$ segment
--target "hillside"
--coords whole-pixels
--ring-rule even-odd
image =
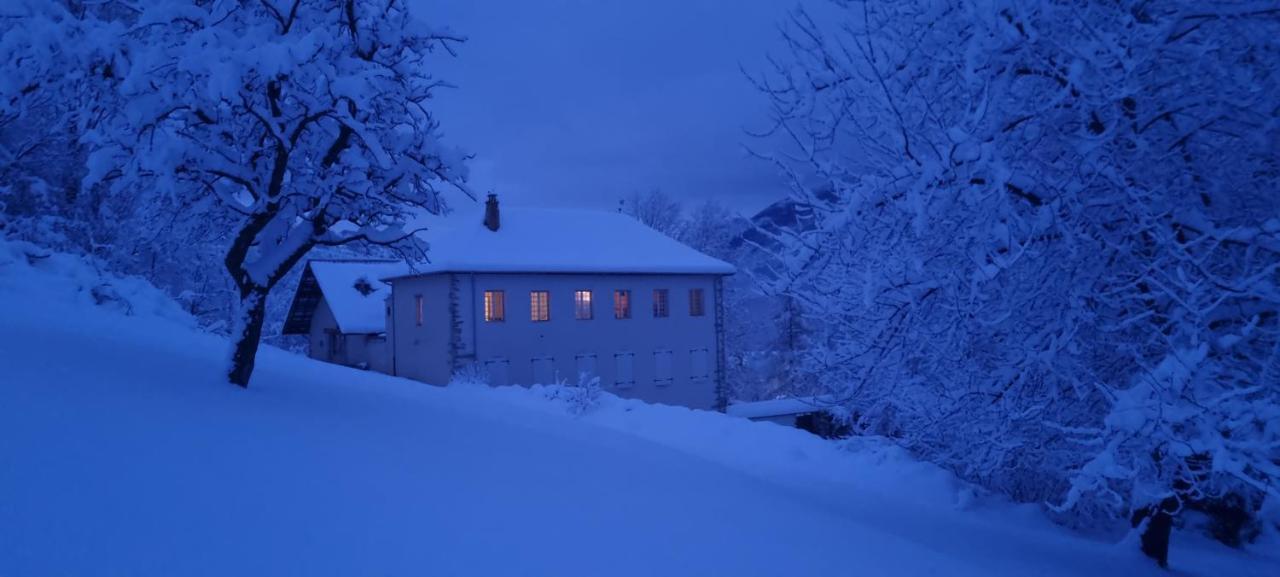
[[[992,575],[1164,575],[1132,547],[1084,539],[1048,523],[1033,508],[1008,506],[979,496],[946,474],[870,439],[846,447],[770,424],[604,397],[599,408],[574,417],[549,388],[439,387],[323,364],[275,349],[265,349],[250,389],[243,391],[220,381],[226,341],[198,331],[176,306],[140,281],[102,277],[76,258],[0,242],[0,575]],[[1276,575],[1277,559],[1233,551],[1190,535],[1176,534],[1171,561],[1179,575]]]

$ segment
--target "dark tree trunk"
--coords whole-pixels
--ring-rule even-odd
[[[233,335],[234,345],[228,378],[231,383],[246,388],[253,372],[265,317],[266,302],[269,289],[265,287],[254,287],[248,291],[247,296],[241,296],[237,333]]]
[[[1144,554],[1153,559],[1163,568],[1168,568],[1168,553],[1174,512],[1178,511],[1179,503],[1175,497],[1168,497],[1158,504],[1149,505],[1134,512],[1132,519],[1133,526],[1138,527],[1145,519],[1147,523],[1141,537],[1141,549]]]

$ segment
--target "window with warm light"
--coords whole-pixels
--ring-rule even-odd
[[[629,290],[615,290],[614,295],[614,311],[616,319],[627,319],[631,318],[631,295]]]
[[[705,306],[703,289],[699,288],[694,288],[689,290],[689,315],[696,317],[705,315]]]
[[[422,326],[424,323],[424,300],[422,295],[415,295],[415,316],[416,326]]]
[[[669,317],[669,291],[666,289],[655,289],[653,292],[653,316],[657,318]]]
[[[504,291],[498,290],[490,290],[484,292],[484,318],[485,322],[497,322],[505,320],[505,298]]]
[[[593,318],[592,291],[588,290],[578,290],[574,292],[575,318],[581,320],[589,320]]]
[[[549,321],[549,291],[530,291],[531,321],[538,322],[542,322]]]

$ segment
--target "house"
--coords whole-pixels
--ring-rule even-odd
[[[309,261],[304,269],[284,326],[283,334],[307,335],[310,357],[329,362],[391,373],[391,351],[387,341],[387,304],[391,288],[379,279],[403,274],[409,270],[403,262],[384,260],[334,260],[314,259]]]
[[[483,219],[448,218],[424,235],[430,261],[412,267],[389,260],[311,260],[306,264],[285,325],[285,334],[307,335],[311,358],[408,377],[431,384],[447,384],[457,370],[474,366],[494,385],[576,383],[585,375],[619,396],[695,408],[724,408],[723,276],[734,273],[731,265],[703,254],[616,212],[519,208],[500,211],[496,198],[490,195]]]
[[[600,386],[620,396],[696,408],[721,408],[725,405],[722,279],[735,271],[731,265],[701,253],[651,229],[628,216],[611,212],[520,208],[499,211],[497,198],[490,194],[483,219],[453,219],[454,226],[429,235],[431,261],[411,273],[385,277],[391,288],[389,335],[393,374],[435,384],[447,383],[455,371],[468,366],[479,368],[493,385],[577,382],[582,375],[599,378]]]

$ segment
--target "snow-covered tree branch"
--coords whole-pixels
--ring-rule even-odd
[[[765,136],[788,143],[785,151],[758,151],[794,182],[794,202],[814,215],[808,225],[769,232],[767,247],[781,266],[770,288],[801,303],[810,322],[805,370],[819,374],[864,429],[894,436],[918,453],[1016,497],[1119,514],[1176,496],[1240,490],[1280,496],[1277,359],[1280,331],[1276,241],[1280,231],[1279,76],[1263,55],[1276,53],[1280,22],[1272,10],[1230,3],[925,2],[833,2],[819,18],[797,9],[783,28],[789,52],[754,80],[772,105],[774,123]]]
[[[81,117],[92,120],[84,139],[91,144],[88,182],[105,182],[115,194],[186,204],[209,198],[239,220],[223,260],[241,302],[229,380],[245,387],[252,372],[269,292],[313,247],[357,243],[415,243],[402,227],[418,211],[440,211],[445,187],[465,191],[464,155],[441,145],[428,100],[441,83],[430,75],[431,54],[461,40],[452,33],[420,23],[403,2],[366,0],[267,2],[142,2],[119,36],[117,56],[98,77],[97,98],[87,101]]]

